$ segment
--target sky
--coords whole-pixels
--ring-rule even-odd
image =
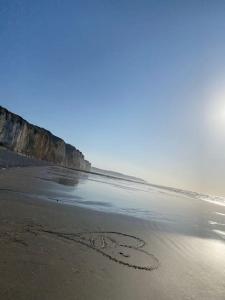
[[[225,1],[140,0],[26,0],[0,0],[0,104],[31,122],[45,128],[80,149],[94,166],[117,171],[144,178],[149,182],[217,195],[225,195],[225,15]]]

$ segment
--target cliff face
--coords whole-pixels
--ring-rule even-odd
[[[68,167],[89,171],[91,167],[91,165],[88,161],[84,159],[84,155],[77,149],[71,145],[67,144],[60,138],[55,136],[50,132],[44,129],[29,123],[25,120],[19,116],[15,114],[10,112],[4,108],[0,106],[0,145],[5,147],[9,149],[25,155],[31,157],[56,163],[63,166]]]

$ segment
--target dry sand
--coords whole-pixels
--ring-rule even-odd
[[[183,234],[174,231],[160,230],[155,223],[127,216],[101,212],[73,206],[64,205],[57,201],[58,189],[59,184],[42,179],[52,167],[37,167],[15,168],[0,171],[0,299],[21,300],[42,300],[109,299],[160,299],[184,299],[225,300],[225,245],[222,240],[210,239],[201,235]],[[60,186],[65,192],[67,187]]]

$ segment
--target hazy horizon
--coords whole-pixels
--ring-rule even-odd
[[[225,46],[225,1],[115,1],[13,1],[0,1],[0,104],[30,122],[47,129],[82,151],[93,166],[142,178],[151,183],[218,195],[225,195],[225,62],[224,58]]]

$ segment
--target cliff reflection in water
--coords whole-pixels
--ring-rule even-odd
[[[84,180],[88,179],[88,173],[82,173],[78,171],[68,169],[59,167],[52,167],[48,169],[47,176],[41,177],[38,178],[45,181],[47,181],[54,182],[58,184],[70,187],[74,187],[78,185],[80,181],[80,180]]]

